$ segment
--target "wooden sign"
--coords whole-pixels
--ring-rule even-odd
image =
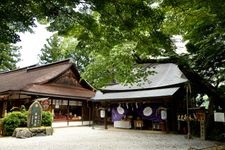
[[[28,111],[28,115],[27,126],[30,127],[39,127],[41,126],[42,118],[42,108],[41,104],[37,101],[33,102],[30,106]]]

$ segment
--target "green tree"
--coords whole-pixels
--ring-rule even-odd
[[[0,34],[0,43],[15,43],[20,40],[18,33],[19,32],[23,32],[28,31],[32,32],[32,27],[36,27],[35,20],[37,19],[42,21],[47,19],[49,21],[62,12],[67,12],[72,8],[68,6],[73,6],[73,7],[79,4],[79,0],[63,0],[65,1],[57,0],[12,0],[8,1],[6,0],[2,0],[0,3]]]
[[[79,41],[75,48],[86,52],[91,62],[87,67],[87,71],[82,76],[87,79],[90,79],[99,88],[115,79],[119,82],[128,83],[136,80],[144,74],[132,70],[137,65],[137,61],[159,56],[168,56],[185,58],[189,65],[211,82],[214,86],[219,88],[224,82],[224,62],[224,50],[223,45],[224,21],[224,2],[220,0],[210,1],[203,1],[197,0],[193,2],[192,1],[166,0],[162,1],[156,0],[149,0],[145,1],[137,0],[100,1],[92,0],[80,1],[76,0],[72,1],[25,1],[12,1],[8,2],[4,1],[0,4],[5,7],[2,10],[2,26],[11,27],[13,22],[15,27],[12,29],[12,33],[29,30],[34,23],[32,19],[38,18],[38,20],[45,19],[50,21],[49,31],[57,31],[60,35],[72,37]],[[173,34],[181,34],[185,39],[190,41],[187,45],[189,54],[184,57],[177,55],[174,51],[174,46],[170,39]],[[4,18],[7,14],[10,19]],[[15,5],[16,10],[9,13],[13,10]],[[100,76],[101,80],[95,80]],[[113,77],[108,78],[109,75]],[[25,7],[19,7],[25,5]]]
[[[202,1],[198,0],[193,2],[191,1],[171,1],[167,0],[163,6],[165,6],[167,17],[165,20],[164,31],[170,34],[179,34],[183,35],[184,39],[189,41],[187,44],[187,49],[189,53],[189,63],[192,68],[201,75],[217,88],[218,88],[224,83],[225,79],[225,46],[224,41],[225,37],[224,35],[225,31],[224,28],[225,20],[224,22],[225,15],[222,10],[224,10],[225,6],[225,2],[220,0],[210,1]]]
[[[12,44],[8,44],[0,43],[0,71],[8,71],[16,68],[16,63],[20,60],[20,56],[19,49],[21,48]]]
[[[86,51],[77,47],[78,42],[76,38],[70,37],[61,37],[57,35],[59,34],[54,34],[53,36],[48,39],[47,40],[47,44],[44,45],[44,48],[41,49],[41,54],[39,55],[40,63],[44,64],[51,63],[62,60],[62,59],[66,59],[70,58],[75,64],[77,68],[80,72],[83,72],[85,67],[89,64],[90,60],[88,57],[89,55]]]
[[[41,49],[41,54],[39,55],[40,61],[43,64],[52,63],[63,59],[64,58],[62,54],[61,44],[62,38],[61,38],[56,34],[55,34],[48,39],[47,40],[47,44],[44,44],[44,48]]]
[[[118,82],[127,83],[133,82],[138,80],[147,74],[140,71],[135,71],[138,67],[136,60],[138,58],[144,59],[153,56],[155,57],[164,53],[173,53],[173,44],[168,35],[163,34],[160,30],[160,28],[164,18],[163,12],[159,9],[151,8],[151,2],[131,0],[125,0],[116,2],[111,0],[102,2],[96,1],[87,1],[79,8],[83,11],[77,11],[75,10],[70,13],[63,13],[57,17],[55,21],[51,23],[51,27],[49,29],[52,31],[57,30],[61,34],[77,38],[78,42],[77,48],[88,53],[91,61],[82,75],[87,80],[92,82],[96,87],[100,87],[112,82],[112,80],[117,80]]]
[[[221,111],[221,107],[225,111],[225,99],[224,101],[225,93],[224,87],[225,79],[225,37],[225,29],[224,31],[225,23],[225,14],[223,11],[225,8],[225,2],[221,0],[210,1],[210,0],[203,1],[199,0],[193,1],[183,0],[185,1],[173,0],[164,0],[161,6],[162,6],[166,13],[166,17],[163,28],[164,32],[171,34],[179,34],[183,36],[188,42],[186,46],[189,53],[185,59],[190,67],[202,77],[207,82],[212,84],[207,86],[211,89],[209,97],[210,95],[209,115],[207,119],[207,135],[216,136],[220,136],[220,132],[224,132],[224,126],[218,126],[213,120],[213,114],[214,110]],[[194,79],[195,78],[191,77],[198,83],[202,79],[198,77]],[[204,91],[208,91],[201,87],[200,87],[200,89]]]
[[[61,48],[64,58],[69,58],[75,63],[76,67],[79,71],[80,72],[84,72],[85,68],[90,62],[89,54],[88,51],[84,50],[85,49],[81,49],[77,46],[78,44],[78,42],[76,38],[70,37],[65,37],[62,42],[61,44]]]

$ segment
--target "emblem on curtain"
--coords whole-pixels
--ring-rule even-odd
[[[144,116],[151,116],[153,112],[151,107],[147,106],[149,107],[145,107],[143,111]]]
[[[124,110],[121,106],[121,104],[119,104],[119,106],[117,108],[117,112],[122,115],[122,113],[123,115],[125,111]]]

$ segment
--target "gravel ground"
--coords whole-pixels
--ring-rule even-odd
[[[186,150],[190,148],[203,148],[213,146],[219,144],[211,141],[204,141],[196,138],[189,140],[185,139],[184,135],[166,134],[148,131],[134,130],[130,130],[112,129],[106,130],[98,128],[93,129],[90,127],[69,127],[65,128],[54,128],[54,134],[51,136],[34,137],[25,139],[19,139],[12,137],[0,137],[0,150],[79,150],[123,150],[127,149],[132,150]]]

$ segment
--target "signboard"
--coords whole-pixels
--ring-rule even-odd
[[[41,104],[37,101],[36,101],[32,103],[29,108],[28,113],[28,117],[27,126],[30,127],[39,127],[41,126],[42,118],[42,108]]]
[[[220,112],[214,112],[214,121],[217,122],[225,122],[225,117],[224,113]]]

